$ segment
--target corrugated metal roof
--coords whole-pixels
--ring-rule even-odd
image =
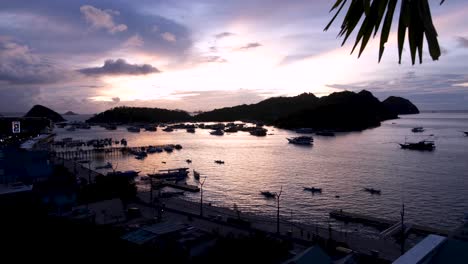
[[[183,229],[187,227],[187,225],[186,224],[178,223],[165,222],[163,223],[159,223],[148,226],[142,227],[141,229],[152,233],[157,235],[161,235],[178,231]]]
[[[435,252],[435,251],[442,243],[446,241],[446,238],[441,236],[435,235],[429,235],[423,240],[417,244],[403,255],[393,262],[393,264],[415,264],[419,263],[423,260],[428,257]]]

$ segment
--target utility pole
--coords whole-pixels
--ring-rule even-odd
[[[207,177],[205,177],[207,176],[203,177],[203,181],[200,181],[200,216],[203,216],[203,186]]]
[[[402,205],[401,216],[401,255],[403,255],[405,250],[405,234],[404,217],[405,210],[404,206],[404,202]]]
[[[280,218],[280,197],[282,193],[282,187],[281,185],[280,192],[278,193],[276,193],[277,203],[277,234],[280,234],[280,222],[279,224]]]

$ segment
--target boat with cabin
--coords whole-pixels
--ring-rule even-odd
[[[287,138],[288,142],[292,144],[301,145],[312,145],[313,143],[313,138],[309,136],[300,136],[302,137]]]
[[[400,145],[402,149],[416,150],[425,151],[432,151],[435,149],[435,145],[434,141],[423,140],[415,143],[410,143],[398,144]]]
[[[182,179],[187,177],[189,172],[189,168],[177,168],[175,169],[159,170],[159,173],[149,174],[147,175],[150,177],[156,178],[159,179]]]
[[[211,135],[222,136],[224,135],[224,131],[220,129],[215,130],[210,132]]]
[[[268,130],[264,128],[257,128],[249,132],[251,135],[256,136],[266,136]]]

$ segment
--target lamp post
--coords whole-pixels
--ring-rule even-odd
[[[200,216],[203,216],[203,186],[207,177],[205,177],[207,176],[203,177],[203,181],[200,181]]]
[[[280,197],[282,193],[282,185],[279,193],[275,193],[275,195],[277,199],[277,234],[280,234],[280,223],[279,225],[280,217]]]

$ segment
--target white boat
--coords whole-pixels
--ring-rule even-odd
[[[302,137],[287,138],[288,142],[292,144],[301,145],[312,145],[313,143],[313,139],[312,137],[304,136],[300,136]]]

